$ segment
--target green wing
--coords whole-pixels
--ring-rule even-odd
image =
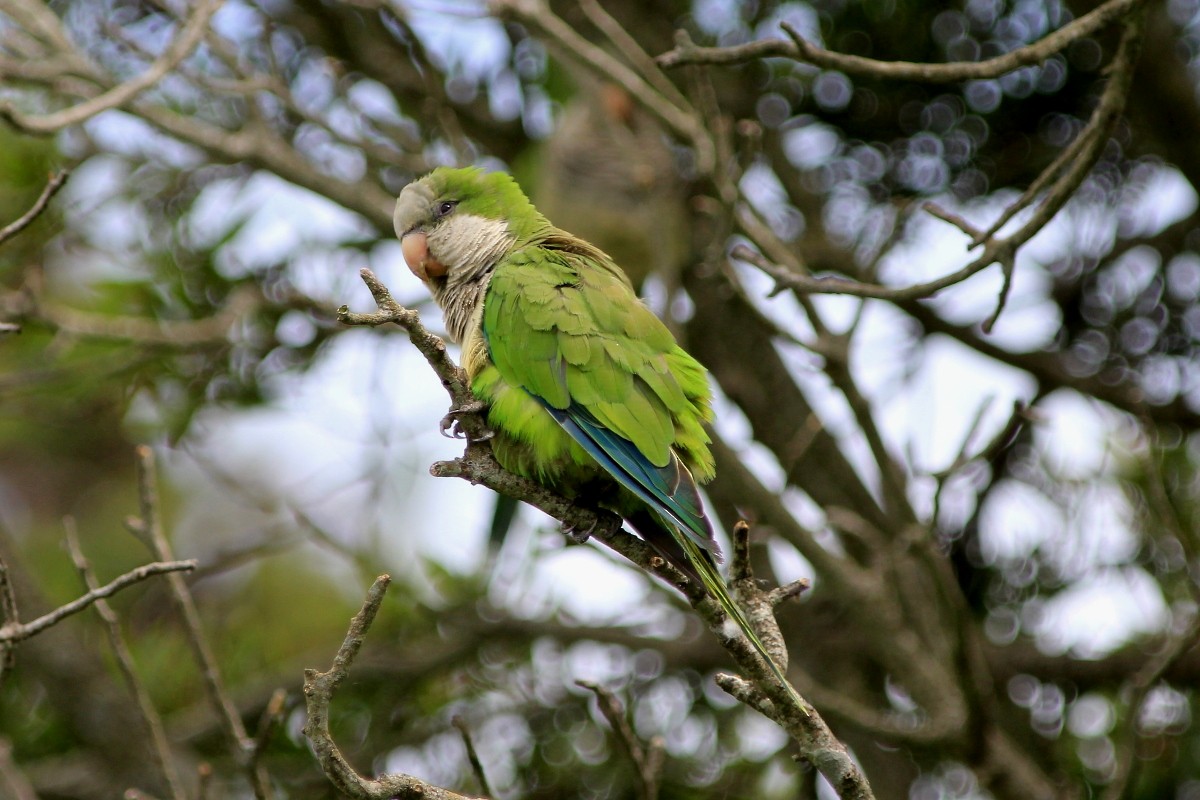
[[[621,483],[710,553],[717,552],[691,470],[703,480],[711,476],[712,465],[702,424],[708,413],[708,387],[703,369],[675,343],[670,333],[640,301],[611,265],[580,254],[528,246],[499,263],[490,281],[482,324],[492,360],[503,378],[534,396],[572,437]]]

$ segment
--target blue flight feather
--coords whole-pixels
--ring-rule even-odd
[[[652,464],[631,441],[608,430],[585,408],[574,402],[566,409],[557,409],[537,398],[567,433],[607,471],[625,487],[646,503],[669,523],[684,532],[702,548],[712,552],[712,532],[710,523],[698,510],[699,498],[691,481],[681,480],[678,470],[684,469],[674,456],[671,463],[661,468]]]

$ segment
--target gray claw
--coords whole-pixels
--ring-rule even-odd
[[[588,527],[586,531],[579,531],[577,526],[563,523],[561,527],[563,533],[569,537],[577,544],[583,544],[587,542],[599,523],[598,517]]]
[[[488,430],[486,434],[476,439],[472,439],[462,428],[460,419],[462,415],[479,413],[487,408],[486,404],[476,400],[462,406],[450,409],[440,422],[440,432],[444,437],[456,439],[466,439],[474,441],[486,441],[494,437],[494,431]]]

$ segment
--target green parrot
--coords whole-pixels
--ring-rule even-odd
[[[506,470],[534,479],[557,492],[616,511],[653,547],[716,600],[795,698],[799,699],[724,584],[715,564],[721,556],[696,485],[714,477],[714,464],[704,423],[712,418],[707,371],[677,344],[665,325],[638,299],[627,277],[602,250],[554,226],[533,206],[511,176],[474,169],[441,168],[403,188],[393,218],[407,266],[423,281],[442,310],[449,336],[462,346],[462,362],[475,398],[485,403],[495,457]]]

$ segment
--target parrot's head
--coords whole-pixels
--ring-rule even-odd
[[[485,279],[497,260],[519,240],[526,239],[539,227],[547,224],[511,177],[503,173],[486,173],[478,168],[450,168],[442,167],[405,187],[398,198],[394,214],[395,233],[401,239],[404,258],[411,271],[428,285],[437,298],[439,291]]]
[[[424,282],[443,311],[448,331],[456,341],[463,341],[469,321],[481,305],[488,282],[497,262],[518,243],[529,241],[550,226],[508,174],[487,173],[477,168],[449,168],[443,167],[406,186],[399,195],[394,214],[395,231],[402,243],[403,256],[410,270]]]

